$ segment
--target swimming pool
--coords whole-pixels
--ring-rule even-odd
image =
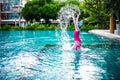
[[[80,34],[82,42],[82,47],[81,52],[77,52],[73,50],[68,46],[72,44],[73,44],[73,31],[68,31],[64,34],[60,31],[0,31],[0,80],[120,80],[120,76],[119,78],[120,72],[120,42],[119,42],[102,37],[89,33],[85,32],[81,32]]]

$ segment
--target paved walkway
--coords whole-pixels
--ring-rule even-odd
[[[92,30],[88,32],[92,33],[105,37],[116,40],[120,41],[120,35],[117,35],[116,32],[116,30],[114,34],[110,33],[110,31],[108,30]]]

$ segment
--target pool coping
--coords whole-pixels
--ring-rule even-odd
[[[114,34],[110,33],[110,31],[108,30],[99,30],[95,29],[97,30],[91,30],[88,32],[95,34],[105,37],[111,39],[115,40],[120,41],[120,35],[117,35],[116,33],[116,29]]]

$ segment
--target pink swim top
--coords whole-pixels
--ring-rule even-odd
[[[80,49],[81,45],[81,41],[79,37],[79,31],[76,31],[75,29],[74,34],[74,46],[75,50],[76,50]]]
[[[79,31],[76,31],[75,29],[74,34],[74,41],[80,41],[79,35]]]

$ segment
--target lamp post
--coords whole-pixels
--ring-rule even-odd
[[[3,1],[1,0],[0,3],[0,26],[1,28],[1,23],[2,19],[1,14],[2,8],[1,10]]]
[[[16,13],[15,4],[15,0],[14,1],[14,3],[12,3],[12,9],[14,16],[15,28],[16,26]]]
[[[16,26],[16,11],[14,11],[14,15],[15,23],[15,28]]]
[[[1,26],[1,3],[0,5],[0,28]]]
[[[19,26],[21,26],[21,19],[20,8],[20,0],[17,1],[19,1],[18,5],[18,9],[19,17]]]

